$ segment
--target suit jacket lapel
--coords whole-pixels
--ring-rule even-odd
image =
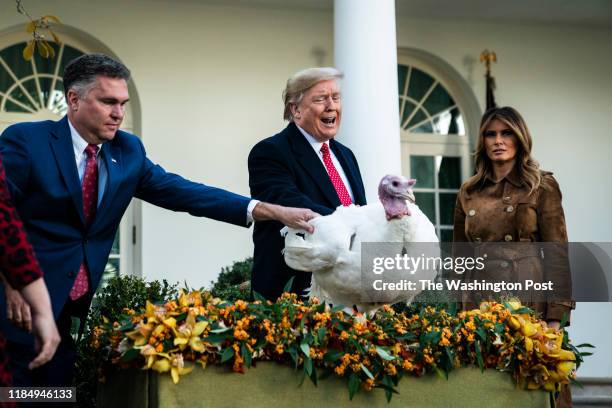
[[[330,142],[330,149],[333,151],[341,165],[348,179],[354,196],[355,204],[364,205],[366,204],[364,190],[362,182],[357,176],[357,171],[352,162],[346,157],[344,149],[340,149],[336,141],[332,139]]]
[[[94,224],[101,219],[103,214],[109,207],[121,181],[122,168],[121,151],[113,142],[107,142],[102,145],[101,155],[107,170],[107,181],[105,190],[100,204],[97,210]]]
[[[64,182],[72,198],[83,225],[85,223],[83,210],[82,191],[77,169],[73,146],[67,117],[65,117],[57,123],[57,126],[50,140],[51,147]]]
[[[315,183],[321,190],[323,194],[333,208],[335,208],[341,204],[340,200],[335,190],[327,172],[311,146],[293,122],[288,125],[289,131],[289,139],[298,162],[303,166],[308,174],[314,179]]]

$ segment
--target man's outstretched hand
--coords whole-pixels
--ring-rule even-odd
[[[256,221],[271,220],[276,220],[291,228],[304,230],[310,233],[314,233],[314,227],[308,223],[308,221],[320,215],[310,209],[287,207],[268,203],[260,202],[254,208],[252,212],[253,219]]]

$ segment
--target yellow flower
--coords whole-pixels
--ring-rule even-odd
[[[204,352],[205,347],[200,336],[208,325],[208,322],[204,321],[200,321],[196,323],[195,318],[192,314],[189,314],[186,319],[185,323],[181,325],[178,329],[173,329],[175,336],[174,345],[179,347],[180,350],[184,350],[187,345],[194,351],[199,352]]]

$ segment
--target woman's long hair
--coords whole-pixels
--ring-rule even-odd
[[[493,167],[491,159],[487,155],[484,140],[484,134],[491,122],[496,119],[505,124],[513,132],[517,139],[517,152],[514,165],[520,179],[529,189],[529,194],[531,194],[539,188],[542,183],[542,178],[539,169],[539,165],[537,161],[531,157],[532,143],[532,139],[530,133],[524,120],[517,110],[511,107],[496,107],[490,109],[485,112],[481,120],[478,139],[476,149],[474,153],[475,167],[475,175],[468,179],[465,184],[466,191],[472,191],[480,188],[483,184],[487,176],[493,179]]]

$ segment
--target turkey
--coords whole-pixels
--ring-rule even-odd
[[[384,304],[393,304],[399,302],[410,302],[420,291],[419,280],[433,280],[437,274],[434,268],[406,270],[399,268],[375,274],[371,265],[366,265],[362,272],[362,259],[387,258],[408,255],[412,257],[439,257],[439,248],[435,228],[415,202],[412,187],[417,180],[387,174],[381,181],[378,188],[379,202],[363,206],[338,207],[331,215],[318,217],[309,222],[314,226],[314,234],[285,227],[281,232],[285,237],[284,259],[292,269],[313,272],[309,295],[331,304],[356,308],[358,312],[371,313]],[[388,288],[380,291],[380,281],[377,289],[373,282],[378,279],[388,282],[415,282],[411,290]],[[362,243],[367,244],[362,255]],[[427,245],[410,243],[437,243]]]

